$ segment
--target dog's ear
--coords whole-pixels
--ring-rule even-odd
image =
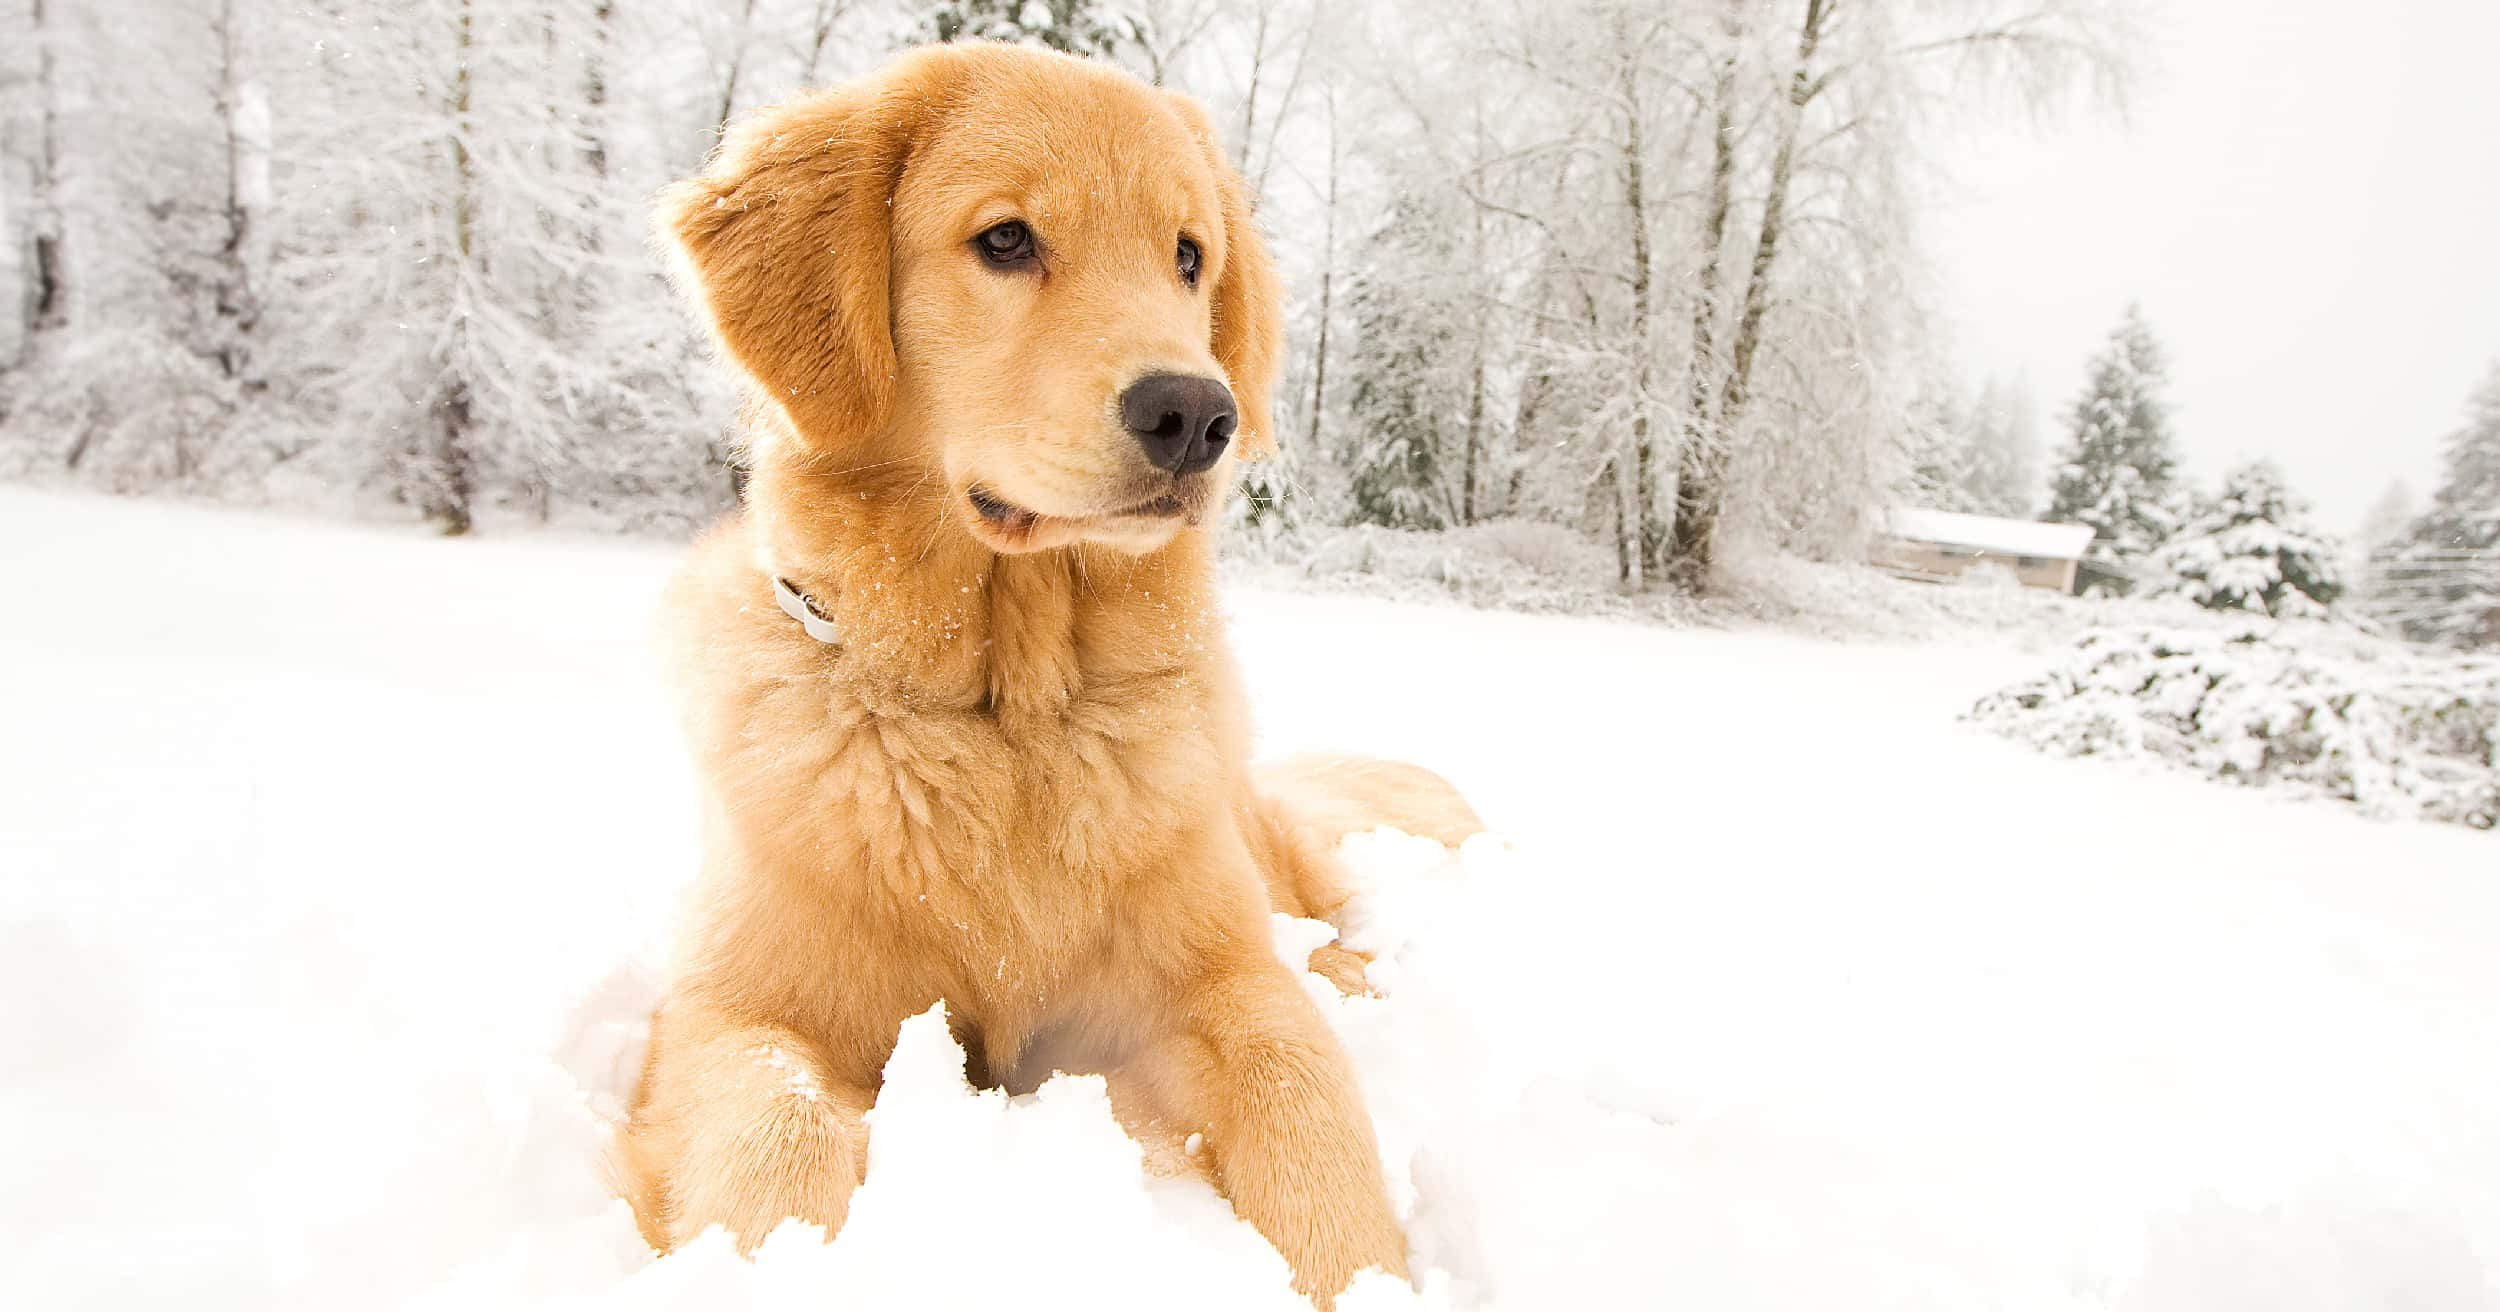
[[[934,95],[932,61],[911,61],[891,74],[753,112],[731,127],[702,174],[668,189],[658,205],[658,224],[685,257],[680,272],[724,350],[789,417],[804,439],[823,444],[864,434],[886,423],[892,405],[896,364],[890,326],[891,197]]]
[[[1175,94],[1183,118],[1198,139],[1216,179],[1223,233],[1223,250],[1212,288],[1211,352],[1225,372],[1241,413],[1239,450],[1246,459],[1275,455],[1279,445],[1270,403],[1283,357],[1282,288],[1257,227],[1250,189],[1228,160],[1202,109],[1193,100]]]

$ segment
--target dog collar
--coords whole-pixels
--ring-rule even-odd
[[[825,645],[840,646],[840,636],[838,628],[818,612],[810,600],[785,578],[775,574],[772,579],[774,594],[781,609],[800,623],[808,636]]]

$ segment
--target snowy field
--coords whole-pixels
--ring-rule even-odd
[[[1329,1004],[1359,1064],[1426,1288],[1360,1290],[1353,1308],[2473,1309],[2500,1303],[2500,839],[2101,762],[2048,758],[1955,722],[1976,699],[2052,659],[2001,640],[1878,646],[1241,591],[1231,608],[1268,750],[1335,745],[1427,761],[1463,784],[1498,831],[1453,862],[1391,834],[1356,839],[1381,1000]],[[692,798],[646,641],[670,551],[587,541],[465,540],[0,489],[0,1164],[0,1306],[1288,1308],[1282,1263],[1202,1185],[1145,1179],[1091,1080],[1061,1080],[1019,1103],[961,1089],[940,1027],[908,1026],[875,1119],[870,1177],[837,1244],[787,1229],[750,1265],[711,1245],[653,1261],[599,1173],[673,897],[693,865]]]

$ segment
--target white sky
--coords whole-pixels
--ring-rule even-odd
[[[2500,350],[2500,0],[2149,0],[2153,60],[2125,115],[2077,108],[2052,125],[1980,130],[1958,146],[1931,256],[1944,277],[1944,306],[1972,382],[1996,372],[2028,379],[2042,412],[2042,439],[2054,450],[2089,356],[2132,298],[2170,351],[2177,430],[2189,471],[2203,483],[2236,458],[2271,454],[2334,530],[2349,531],[2394,475],[2425,497],[2435,481],[2438,440],[2458,426],[2468,392]]]

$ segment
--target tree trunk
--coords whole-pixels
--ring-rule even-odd
[[[584,100],[588,110],[584,130],[588,140],[584,150],[586,161],[595,177],[605,178],[608,172],[607,119],[608,88],[606,78],[606,67],[612,35],[613,0],[598,0],[592,11],[591,49],[585,57]],[[594,249],[601,238],[594,232]]]
[[[802,87],[811,88],[815,85],[823,51],[832,30],[847,9],[847,0],[817,0],[809,31],[810,40],[800,79]],[[603,2],[602,9],[603,15],[606,7]]]
[[[1718,397],[1717,443],[1692,472],[1700,477],[1678,491],[1684,510],[1676,525],[1674,548],[1677,578],[1695,589],[1705,586],[1714,564],[1718,529],[1723,511],[1730,442],[1749,399],[1750,376],[1767,310],[1769,282],[1784,229],[1786,203],[1793,171],[1795,150],[1805,108],[1820,88],[1811,68],[1833,0],[1808,0],[1789,84],[1759,230],[1725,380]]]
[[[472,509],[473,481],[466,439],[473,422],[470,399],[465,386],[457,384],[437,402],[432,447],[426,454],[426,494],[422,510],[428,519],[439,524],[445,536],[463,536],[473,529]]]
[[[724,130],[734,108],[736,91],[740,80],[744,53],[748,42],[754,5],[754,0],[742,0],[738,25],[735,33],[719,101],[713,119],[713,128],[716,135]]]
[[[1479,465],[1482,457],[1489,303],[1480,278],[1470,278],[1468,285],[1473,289],[1474,329],[1470,365],[1470,388],[1462,467],[1461,495],[1458,519],[1461,526],[1475,523],[1478,511]],[[1470,269],[1481,273],[1487,269],[1484,207],[1470,193]],[[1474,163],[1480,168],[1485,159],[1482,105],[1480,97],[1473,106]]]
[[[1644,176],[1643,120],[1634,52],[1626,45],[1620,77],[1626,124],[1623,152],[1625,199],[1630,235],[1631,339],[1635,362],[1630,437],[1632,461],[1625,505],[1631,524],[1627,537],[1635,545],[1622,581],[1636,589],[1644,587],[1652,565],[1659,559],[1663,543],[1656,533],[1654,446],[1650,409],[1652,371],[1650,246]]]
[[[1618,581],[1628,587],[1638,587],[1639,554],[1627,508],[1627,497],[1622,486],[1621,470],[1622,462],[1619,454],[1608,459],[1603,468],[1601,477],[1606,496],[1613,509],[1613,539],[1618,568]]]
[[[32,232],[32,282],[29,300],[27,344],[31,348],[35,335],[65,327],[68,305],[59,198],[60,149],[56,35],[50,28],[47,0],[31,0],[31,28],[36,38],[39,115],[33,201],[30,217]]]
[[[1712,514],[1726,439],[1718,421],[1716,376],[1719,370],[1716,342],[1726,234],[1731,209],[1736,156],[1736,83],[1744,0],[1733,0],[1722,28],[1727,45],[1713,82],[1713,152],[1687,376],[1687,412],[1679,465],[1674,525],[1669,552],[1675,583],[1696,592],[1706,583],[1707,566],[1694,567],[1692,525]]]
[[[1248,82],[1243,104],[1242,128],[1235,143],[1235,171],[1248,178],[1251,143],[1255,122],[1256,107],[1266,52],[1270,15],[1267,0],[1259,0]]]
[[[464,375],[467,327],[455,319],[446,348],[444,390],[436,404],[436,423],[423,459],[424,515],[440,524],[446,536],[463,535],[472,529],[472,479],[468,439],[473,422],[472,402]],[[455,23],[455,64],[449,140],[452,169],[454,248],[464,268],[475,264],[475,164],[469,148],[471,94],[472,0],[461,0]]]
[[[215,22],[219,59],[215,103],[224,129],[225,177],[224,215],[226,232],[218,257],[222,266],[215,310],[228,326],[218,349],[219,365],[229,379],[242,375],[248,356],[247,337],[258,321],[259,308],[247,251],[252,219],[253,189],[246,186],[247,150],[266,150],[266,141],[246,142],[246,108],[239,61],[235,0],[220,0]]]
[[[1317,310],[1318,322],[1315,338],[1311,407],[1307,426],[1306,449],[1318,453],[1324,412],[1327,357],[1332,306],[1334,247],[1341,151],[1336,119],[1336,98],[1332,87],[1327,98],[1329,151]]]

